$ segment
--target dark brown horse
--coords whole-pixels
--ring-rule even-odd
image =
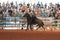
[[[34,21],[33,23],[32,18],[28,13],[25,13],[23,17],[26,17],[27,19],[27,29],[30,29],[28,27],[30,24],[30,28],[32,31],[32,25],[36,25],[36,23],[39,27],[37,29],[41,27],[45,30],[44,26],[43,28],[44,24],[43,21],[37,18],[37,16],[34,20]]]

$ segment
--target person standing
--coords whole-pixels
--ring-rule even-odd
[[[45,3],[44,8],[47,8],[47,3]]]
[[[40,7],[40,3],[38,1],[37,6],[39,9]]]
[[[27,8],[31,7],[30,6],[29,2],[27,5]]]
[[[16,0],[15,5],[16,3],[15,7],[17,11],[18,8],[18,5]]]
[[[42,1],[40,7],[43,8],[43,4]]]
[[[0,4],[0,8],[2,8],[1,3]]]

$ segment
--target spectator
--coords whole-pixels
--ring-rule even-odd
[[[27,5],[27,8],[31,7],[30,6],[29,2]]]
[[[23,6],[21,2],[19,5],[21,8]]]
[[[1,3],[0,4],[0,8],[2,8]]]
[[[47,8],[47,3],[45,3],[44,8]]]
[[[17,8],[15,9],[18,9],[18,5],[16,0],[15,4],[16,3],[15,7]]]
[[[10,9],[11,10],[8,10],[9,15],[12,16],[12,12],[14,12]]]
[[[37,6],[39,9],[40,7],[40,3],[38,1]]]
[[[36,6],[34,2],[33,6],[33,10],[35,10]]]
[[[13,7],[14,3],[12,1],[11,3],[11,7]]]
[[[46,15],[46,13],[45,8],[42,12],[42,16],[45,17]]]
[[[43,8],[43,4],[42,1],[40,7]]]

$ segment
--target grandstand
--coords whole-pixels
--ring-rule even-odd
[[[52,2],[52,3],[45,3],[45,4],[43,3],[44,1],[41,2],[39,0],[38,1],[37,0],[34,0],[37,1],[37,3],[34,3],[32,2],[32,3],[26,3],[27,1],[26,2],[23,2],[21,1],[22,3],[18,3],[18,1],[15,2],[15,1],[9,3],[8,1],[4,3],[4,2],[0,3],[0,28],[3,28],[3,29],[10,28],[11,29],[12,28],[12,29],[15,28],[15,29],[21,29],[22,27],[26,29],[26,25],[28,24],[26,22],[27,20],[23,18],[23,16],[25,14],[26,11],[30,13],[29,11],[32,10],[35,12],[35,14],[38,19],[41,19],[44,22],[45,25],[44,26],[46,29],[52,29],[52,30],[56,30],[56,29],[59,30],[60,29],[60,4],[58,3],[55,4],[55,2],[54,3]],[[36,29],[36,27],[33,28]],[[50,4],[48,5],[48,4]],[[2,1],[2,0],[1,0]],[[30,0],[29,1],[30,1]],[[39,1],[39,2],[38,2]],[[60,1],[59,1],[60,2]]]

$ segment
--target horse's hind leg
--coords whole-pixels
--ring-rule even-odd
[[[42,26],[42,27],[44,30],[46,29]]]
[[[42,26],[38,25],[36,26],[40,26],[35,30],[37,30]]]
[[[27,29],[25,30],[29,30],[29,27],[28,29],[29,25],[28,23],[27,25]]]

